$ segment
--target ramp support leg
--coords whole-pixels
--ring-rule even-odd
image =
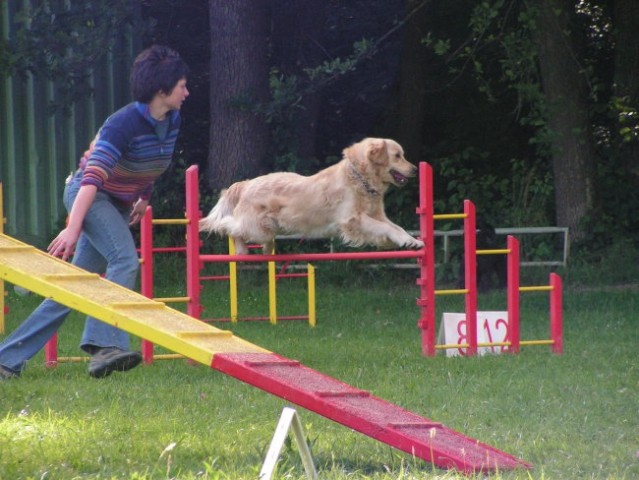
[[[283,410],[264,462],[258,478],[261,480],[270,480],[272,476],[285,440],[288,434],[289,429],[293,428],[294,437],[308,478],[314,480],[318,478],[310,449],[307,444],[301,421],[295,409],[286,406]]]

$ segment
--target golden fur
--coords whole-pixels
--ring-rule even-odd
[[[413,237],[386,217],[383,201],[384,195],[391,185],[402,187],[416,172],[416,167],[405,159],[402,147],[393,140],[367,138],[344,149],[342,161],[311,176],[303,176],[290,172],[278,172],[235,183],[222,193],[216,205],[207,216],[199,221],[199,230],[233,237],[237,254],[244,254],[248,252],[246,244],[252,241],[263,245],[264,253],[272,253],[275,236],[280,234],[299,235],[309,238],[327,238],[338,236],[347,244],[354,246],[369,245],[380,247],[403,247],[417,249],[424,247],[423,242]]]

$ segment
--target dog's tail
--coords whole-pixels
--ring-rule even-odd
[[[227,221],[228,217],[232,217],[233,212],[239,201],[246,182],[244,181],[232,184],[228,189],[223,190],[217,203],[207,216],[199,220],[199,232],[215,232],[221,234],[228,234],[227,229]]]

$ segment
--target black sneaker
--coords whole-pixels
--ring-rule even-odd
[[[92,355],[89,366],[89,376],[96,378],[103,378],[109,375],[115,371],[123,372],[131,369],[135,367],[143,360],[140,352],[131,351],[127,351],[114,347],[100,348],[96,353]]]
[[[8,368],[1,365],[0,366],[0,381],[2,381],[18,378],[20,374]]]

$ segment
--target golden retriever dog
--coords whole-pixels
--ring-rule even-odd
[[[392,184],[402,188],[418,169],[405,159],[402,147],[391,139],[367,138],[343,150],[343,157],[341,161],[311,176],[304,176],[291,172],[278,172],[235,183],[222,192],[217,203],[207,216],[199,221],[199,230],[233,237],[237,254],[248,254],[247,241],[262,244],[264,253],[272,253],[276,234],[298,235],[308,238],[321,238],[340,237],[344,243],[353,246],[371,245],[384,248],[401,247],[416,249],[423,248],[424,244],[387,218],[384,208],[384,195]]]

